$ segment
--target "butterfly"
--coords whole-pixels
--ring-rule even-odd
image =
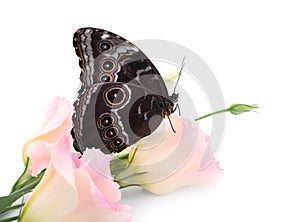
[[[178,94],[174,93],[169,96],[166,86],[161,76],[156,68],[147,56],[136,46],[132,43],[116,34],[105,30],[94,28],[81,28],[74,33],[73,42],[81,70],[80,78],[81,86],[78,92],[77,100],[74,103],[73,128],[71,133],[74,139],[74,146],[76,150],[82,153],[89,148],[101,149],[103,153],[111,153],[120,152],[126,148],[136,143],[142,138],[151,134],[160,124],[165,117],[169,117],[176,109],[175,105],[178,99]]]

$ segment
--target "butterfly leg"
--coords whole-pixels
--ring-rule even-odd
[[[175,108],[173,109],[172,113],[174,113],[177,109],[178,108],[179,117],[180,115],[181,117],[181,113],[179,104],[176,104]]]
[[[169,122],[173,132],[176,133],[175,129],[174,128],[170,119],[169,115],[167,115]]]

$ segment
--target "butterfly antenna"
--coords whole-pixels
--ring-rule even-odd
[[[181,66],[177,80],[174,88],[173,94],[175,94],[178,83],[182,73],[183,68],[185,64],[185,56],[182,61]]]
[[[170,119],[169,115],[167,115],[169,122],[171,126],[173,132],[176,133],[175,129],[174,128]]]

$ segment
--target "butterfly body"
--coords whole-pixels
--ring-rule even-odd
[[[162,78],[156,68],[143,52],[134,45],[123,38],[113,33],[104,30],[92,28],[84,28],[78,30],[74,35],[73,43],[76,53],[79,58],[79,64],[81,68],[81,76],[80,74],[81,87],[78,93],[78,97],[74,104],[73,127],[72,134],[74,138],[74,148],[81,152],[88,148],[99,148],[105,153],[119,152],[146,136],[150,134],[159,126],[163,118],[170,115],[174,110],[174,104],[178,97],[169,96],[165,85]]]

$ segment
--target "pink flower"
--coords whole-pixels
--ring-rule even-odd
[[[72,116],[72,106],[71,102],[64,97],[58,97],[49,104],[45,118],[40,128],[33,138],[26,143],[23,148],[23,159],[25,163],[27,159],[26,152],[31,143],[39,140],[47,142],[52,143],[57,141],[65,135],[69,134],[72,127],[71,114]]]
[[[214,158],[205,169],[200,169],[200,164],[203,157],[204,153],[209,147],[207,146],[209,138],[200,129],[197,123],[191,121],[174,114],[170,118],[176,132],[175,134],[171,128],[168,119],[165,119],[163,124],[152,134],[139,141],[137,150],[132,150],[130,154],[130,160],[132,157],[132,162],[128,169],[119,174],[116,179],[123,186],[133,184],[137,184],[149,191],[156,194],[164,194],[172,192],[184,186],[191,185],[203,185],[216,182],[221,179],[223,171],[218,167],[218,163]]]
[[[48,156],[49,162],[44,176],[26,203],[23,209],[20,220],[22,222],[69,222],[100,221],[110,222],[129,221],[130,207],[116,203],[120,200],[121,195],[118,184],[113,182],[113,178],[110,172],[110,161],[112,157],[101,152],[95,149],[86,151],[80,160],[77,154],[70,154],[71,142],[71,136],[66,136],[55,143],[47,143],[43,141],[37,141],[31,144],[28,150],[28,154],[32,162],[32,166],[37,166],[32,171],[38,173],[45,168],[40,165],[34,163],[40,160],[40,156],[44,157]]]

